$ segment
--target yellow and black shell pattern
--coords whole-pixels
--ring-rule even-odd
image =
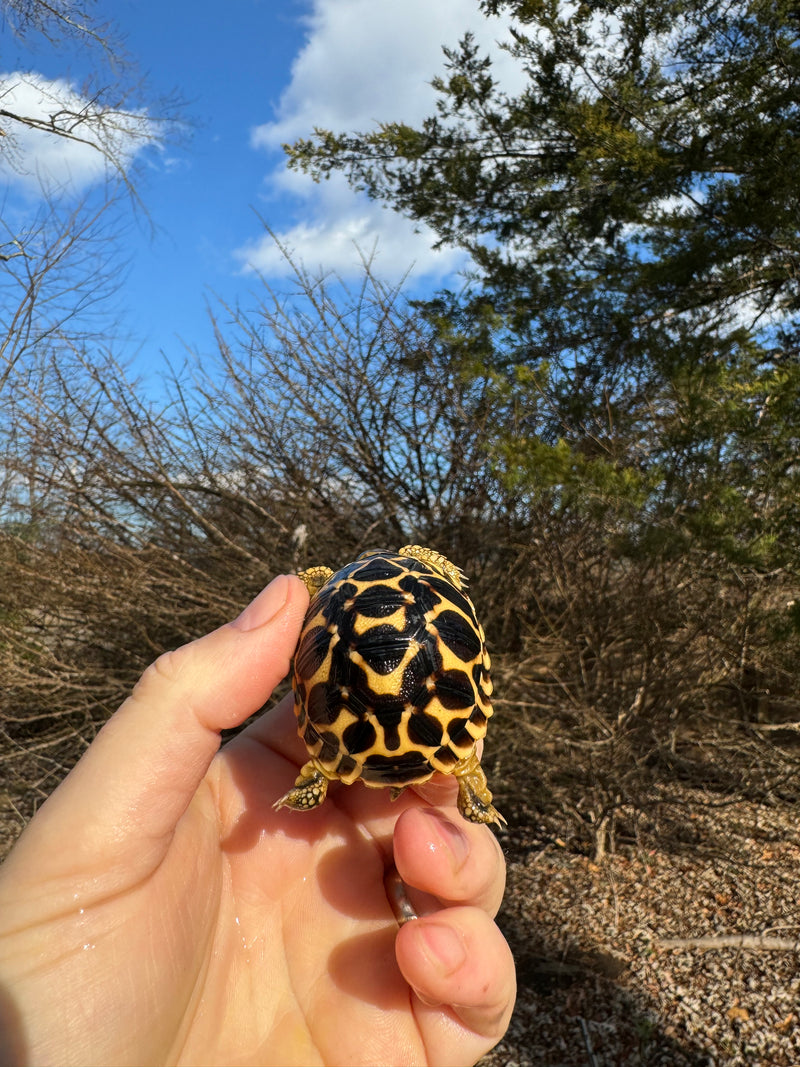
[[[483,631],[457,568],[432,552],[428,560],[382,550],[365,553],[333,575],[311,599],[295,657],[293,681],[298,728],[308,750],[328,778],[398,789],[427,780],[436,771],[448,774],[474,751],[476,742],[483,737],[492,712],[490,662]]]

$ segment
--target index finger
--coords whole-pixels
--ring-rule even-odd
[[[427,808],[414,806],[404,811],[397,820],[394,835],[394,863],[406,886],[434,896],[442,906],[473,905],[493,917],[499,909],[505,888],[505,861],[498,842],[488,827],[467,822],[460,817],[456,808]]]

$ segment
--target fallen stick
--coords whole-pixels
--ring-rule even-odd
[[[763,935],[722,935],[691,938],[668,938],[659,940],[657,944],[659,948],[670,949],[678,949],[682,948],[708,950],[728,948],[736,948],[753,951],[791,951],[800,952],[800,940]]]

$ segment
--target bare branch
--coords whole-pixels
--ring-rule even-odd
[[[781,938],[767,935],[725,935],[690,938],[672,938],[660,939],[656,943],[659,948],[667,950],[683,949],[708,951],[734,948],[747,951],[766,952],[776,951],[785,952],[800,952],[800,939]]]

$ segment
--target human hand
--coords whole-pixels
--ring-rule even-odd
[[[236,621],[157,660],[30,824],[0,871],[0,1062],[76,1064],[472,1064],[499,1040],[508,1025],[515,989],[513,960],[493,920],[505,886],[503,856],[490,830],[461,820],[455,807],[455,783],[444,778],[390,803],[388,791],[333,785],[325,805],[309,814],[271,809],[306,760],[289,697],[218,751],[220,730],[236,726],[258,709],[289,668],[308,598],[301,581],[283,575],[266,588]],[[395,864],[421,917],[398,928],[383,883]]]

